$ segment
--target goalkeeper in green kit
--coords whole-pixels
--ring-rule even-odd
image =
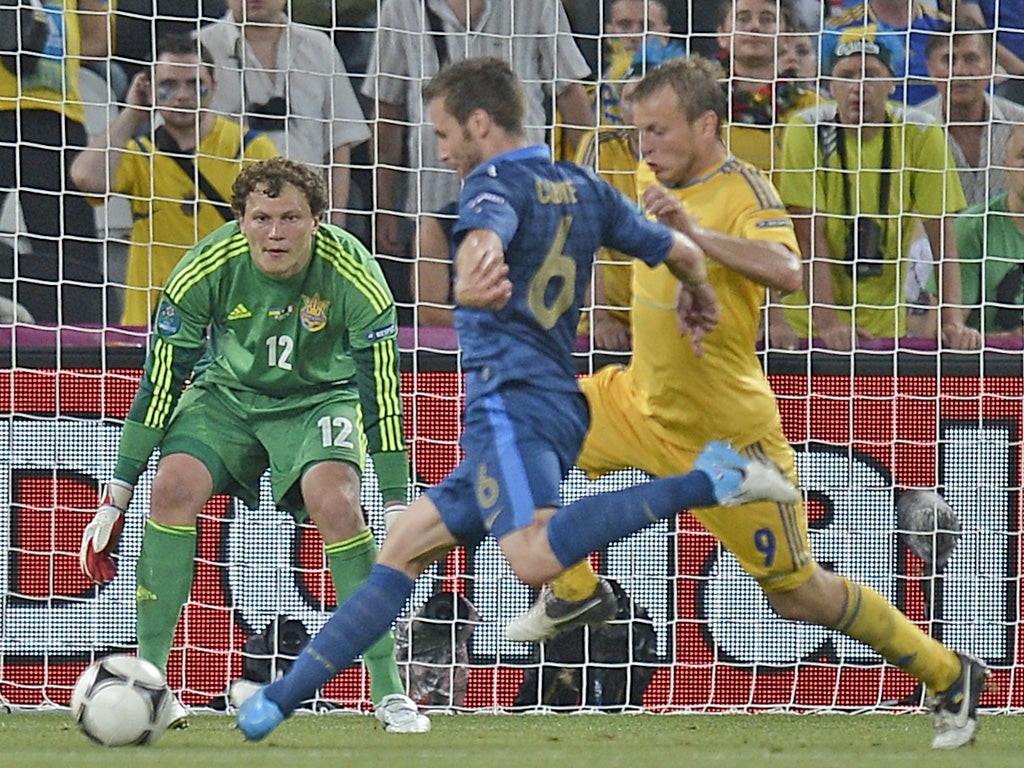
[[[229,493],[256,507],[261,474],[269,467],[274,502],[300,520],[309,515],[321,533],[339,605],[363,583],[376,557],[376,543],[361,514],[360,483],[367,450],[372,456],[385,504],[385,521],[401,512],[407,500],[409,469],[403,435],[394,300],[376,261],[352,234],[322,221],[329,199],[324,182],[316,171],[282,157],[247,166],[234,182],[232,204],[237,220],[221,227],[189,250],[170,276],[154,320],[154,332],[143,376],[123,428],[114,476],[102,489],[99,509],[84,531],[80,556],[83,572],[98,584],[109,582],[117,572],[113,556],[135,485],[156,446],[160,452],[137,570],[137,630],[139,654],[165,671],[179,614],[191,590],[198,514],[214,494]],[[388,732],[426,732],[431,723],[405,694],[395,661],[393,636],[388,631],[364,655],[377,717]],[[179,705],[172,720],[183,721],[187,711]],[[183,384],[195,370],[193,382],[183,393]]]

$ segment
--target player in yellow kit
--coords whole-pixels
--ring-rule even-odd
[[[675,286],[664,269],[634,266],[633,357],[629,367],[607,367],[581,383],[592,417],[577,465],[591,476],[633,466],[658,477],[691,470],[699,448],[710,439],[728,440],[743,454],[773,460],[795,481],[794,454],[783,433],[775,399],[755,353],[756,332],[767,289],[791,292],[801,284],[800,260],[792,223],[774,187],[762,172],[728,154],[720,135],[726,108],[718,65],[698,59],[679,59],[653,70],[639,83],[631,99],[642,153],[637,183],[646,209],[661,221],[687,234],[707,254],[709,279],[719,300],[719,325],[704,338],[699,355],[680,336],[674,320]],[[760,584],[775,611],[784,618],[821,624],[869,645],[886,660],[924,682],[929,689],[936,731],[933,747],[954,748],[974,740],[977,703],[990,671],[982,661],[952,651],[925,634],[876,591],[818,566],[810,551],[805,510],[800,504],[750,503],[740,511],[706,507],[692,512]],[[534,607],[511,623],[505,633],[513,640],[541,640],[574,625],[604,621],[614,603],[609,586],[583,561],[556,579]]]

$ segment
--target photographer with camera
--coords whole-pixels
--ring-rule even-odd
[[[71,166],[71,177],[80,190],[96,195],[123,194],[130,198],[133,218],[122,325],[146,327],[162,294],[162,286],[189,247],[234,217],[229,204],[233,181],[247,162],[275,156],[277,151],[267,136],[246,131],[207,109],[217,89],[211,60],[199,44],[188,36],[172,34],[158,40],[156,59],[150,71],[137,72],[128,89],[126,106],[105,131],[94,138]],[[137,135],[146,124],[155,126],[151,134]]]
[[[229,0],[227,14],[217,22],[200,29],[198,38],[213,56],[219,86],[210,108],[270,136],[281,155],[322,170],[330,192],[330,222],[345,227],[351,183],[352,150],[371,136],[342,59],[331,38],[324,31],[290,21],[286,12],[287,0]]]
[[[953,231],[953,215],[966,206],[961,184],[940,126],[925,114],[889,101],[896,87],[892,66],[893,53],[871,28],[847,31],[835,47],[827,69],[833,101],[796,115],[784,135],[783,169],[779,177],[781,196],[792,214],[803,253],[811,255],[802,293],[787,298],[787,318],[798,334],[813,335],[828,349],[847,350],[881,339],[899,339],[906,334],[907,305],[903,291],[916,218],[920,218],[935,256],[942,307],[941,334],[943,346],[954,349],[979,349],[982,341],[978,332],[965,326],[966,310],[962,305],[959,263]]]

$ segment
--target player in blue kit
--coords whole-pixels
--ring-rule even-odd
[[[646,219],[635,206],[592,172],[568,163],[551,163],[549,147],[525,145],[523,84],[504,61],[492,58],[465,60],[441,70],[424,91],[439,142],[439,156],[465,179],[454,229],[456,321],[467,379],[463,461],[444,481],[418,498],[390,531],[366,584],[339,608],[282,679],[260,689],[241,706],[237,722],[248,740],[262,739],[312,693],[342,670],[399,615],[425,567],[460,543],[472,547],[491,532],[519,579],[537,586],[595,550],[659,519],[674,517],[683,507],[738,503],[763,498],[794,502],[797,491],[775,466],[742,457],[721,442],[707,446],[690,474],[664,478],[613,493],[595,495],[559,509],[559,484],[576,457],[589,422],[587,407],[577,385],[572,351],[581,300],[589,281],[595,251],[602,245],[636,256],[649,265],[665,264],[679,282],[676,306],[680,328],[699,351],[702,336],[718,322],[715,296],[708,283],[703,252],[688,237]]]

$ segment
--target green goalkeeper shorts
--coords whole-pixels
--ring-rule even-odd
[[[180,452],[193,456],[204,464],[212,475],[214,493],[227,493],[237,496],[253,509],[259,505],[260,478],[269,467],[272,496],[277,505],[301,518],[306,516],[298,482],[307,468],[324,461],[341,461],[352,465],[361,476],[365,464],[367,447],[358,395],[355,391],[341,389],[283,398],[248,392],[229,391],[218,385],[198,381],[183,393],[161,444],[162,456]]]

